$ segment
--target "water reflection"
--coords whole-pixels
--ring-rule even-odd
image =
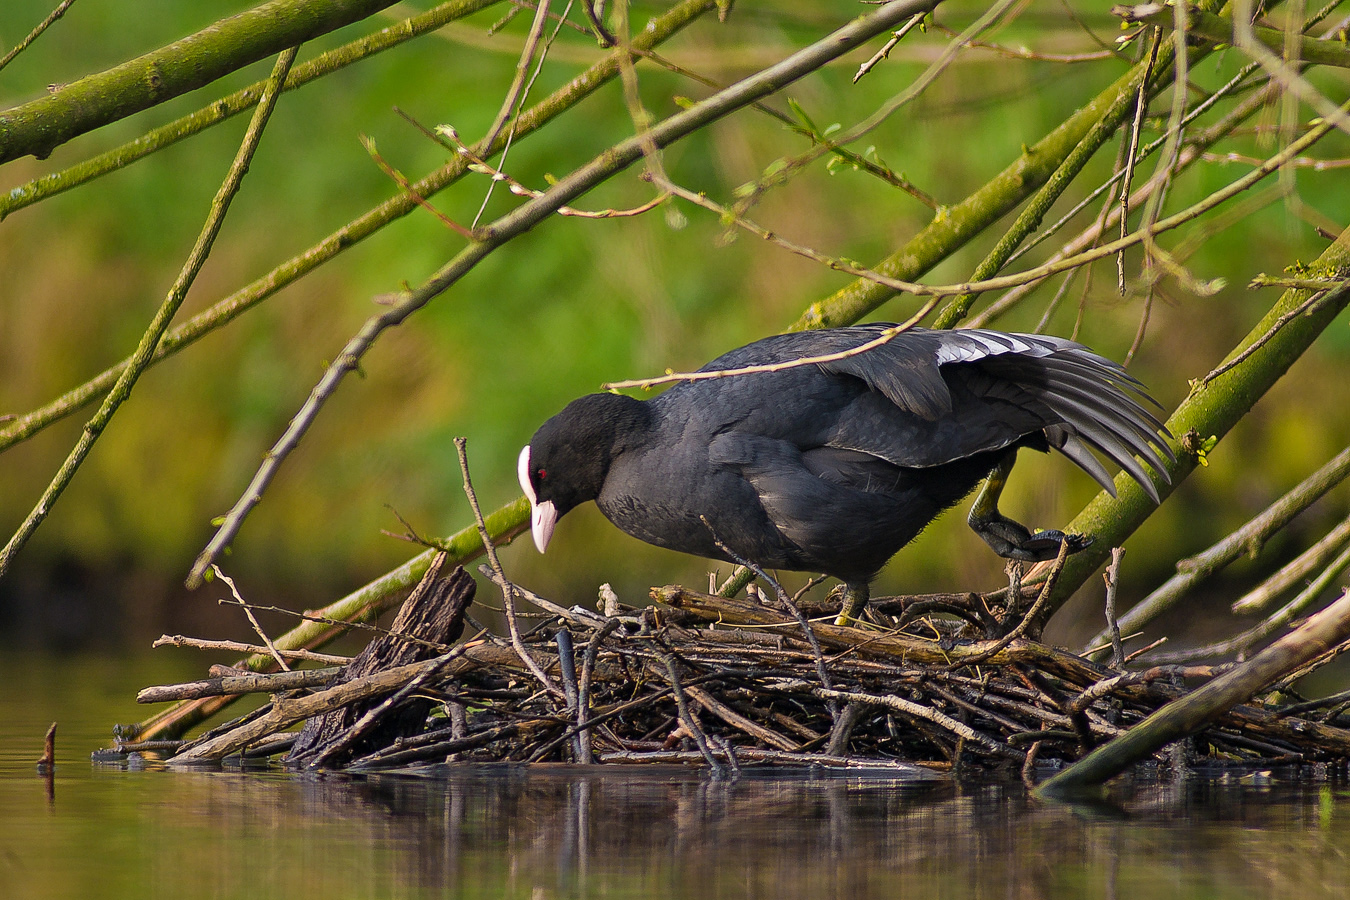
[[[334,896],[521,897],[1208,897],[1342,897],[1350,832],[1345,825],[1346,791],[1328,786],[1193,779],[1175,784],[1136,787],[1115,816],[1035,802],[1017,785],[919,787],[869,779],[749,778],[730,783],[708,781],[687,773],[532,771],[496,767],[459,770],[436,780],[387,776],[358,780],[217,773],[150,773],[141,795],[142,837],[150,839],[151,882],[171,893],[193,894],[196,880],[176,873],[212,871],[216,897],[320,891]],[[108,772],[98,780],[137,779],[135,774]]]

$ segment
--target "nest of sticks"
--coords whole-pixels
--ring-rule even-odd
[[[346,665],[264,674],[229,669],[206,681],[142,690],[143,703],[268,692],[271,701],[190,741],[125,742],[116,753],[156,751],[174,764],[281,758],[288,767],[369,772],[473,762],[700,765],[720,774],[751,767],[867,768],[931,778],[933,772],[1017,770],[1030,781],[1038,768],[1069,765],[1223,678],[1221,666],[1106,666],[1038,641],[1038,610],[1057,569],[1039,586],[1012,585],[996,592],[874,599],[871,624],[832,625],[838,601],[749,590],[738,599],[671,586],[652,590],[653,606],[627,608],[602,590],[601,611],[562,607],[506,581],[499,568],[483,570],[504,592],[509,635],[494,635],[468,617],[476,582],[460,567],[442,578],[439,558],[390,627]],[[1338,652],[1333,645],[1262,693],[1284,702],[1212,705],[1182,743],[1191,761],[1255,764],[1344,762],[1350,755],[1350,734],[1335,698],[1290,704],[1288,688],[1299,675]],[[547,617],[524,629],[514,611],[523,600]]]

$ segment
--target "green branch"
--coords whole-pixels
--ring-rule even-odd
[[[127,143],[57,172],[42,176],[0,195],[0,222],[13,212],[127,166],[155,152],[231,118],[257,104],[266,81],[259,81],[161,127],[154,129]],[[500,0],[453,0],[320,55],[294,67],[282,90],[290,91],[312,81],[434,30],[496,3]]]
[[[100,73],[86,76],[47,95],[0,113],[0,165],[29,154],[45,159],[54,148],[75,137],[205,85],[243,67],[364,18],[393,4],[394,0],[273,0],[249,11],[221,20],[195,34]]]
[[[1350,69],[1350,51],[1343,41],[1319,39],[1304,35],[1299,37],[1296,49],[1297,59],[1314,64]],[[1186,13],[1188,19],[1187,36],[1200,38],[1217,45],[1234,45],[1235,37],[1232,19],[1190,7]],[[1143,16],[1121,15],[1125,21],[1144,23],[1171,30],[1175,27],[1174,10],[1166,6],[1154,10],[1151,4],[1142,8],[1149,10]],[[1285,32],[1271,28],[1252,26],[1251,30],[1256,40],[1273,52],[1282,57],[1285,51],[1287,36]]]
[[[1099,786],[1173,741],[1198,731],[1279,678],[1329,651],[1350,636],[1350,593],[1345,593],[1334,603],[1248,661],[1221,675],[1195,691],[1161,708],[1136,725],[1045,782],[1036,790],[1040,796],[1055,799],[1066,799],[1081,795]]]

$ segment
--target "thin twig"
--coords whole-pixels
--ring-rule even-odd
[[[1148,104],[1148,78],[1143,78],[1139,86],[1136,106],[1127,152],[1120,196],[1120,235],[1122,239],[1128,235],[1128,221],[1131,183],[1136,162],[1140,135]],[[1155,29],[1150,49],[1146,71],[1151,71],[1155,63],[1162,40],[1161,29]],[[1124,253],[1123,249],[1117,256],[1118,292],[1123,297],[1126,292]]]
[[[454,440],[463,477],[463,488],[468,499],[490,563],[497,576],[503,597],[504,609],[510,635],[511,645],[525,666],[549,693],[565,699],[564,692],[555,685],[524,646],[516,617],[514,588],[505,576],[492,541],[486,527],[470,478],[466,449],[467,439],[457,436]]]
[[[915,27],[921,24],[928,13],[918,13],[894,32],[891,37],[881,49],[868,60],[862,64],[852,78],[854,85],[873,68],[888,57],[891,50]]]
[[[1285,326],[1296,319],[1315,311],[1318,305],[1345,287],[1349,282],[1342,280],[1339,284],[1337,290],[1322,290],[1314,293],[1298,306],[1277,318],[1270,326],[1267,331],[1236,355],[1208,373],[1194,385],[1195,390],[1205,385],[1239,365],[1267,343]]]
[[[832,685],[821,646],[817,637],[809,622],[800,609],[788,596],[780,583],[751,560],[742,558],[722,542],[705,516],[699,517],[712,536],[714,543],[736,562],[746,567],[774,588],[779,604],[791,615],[795,618],[810,646],[816,662],[817,672],[823,687],[830,689]],[[832,703],[831,708],[832,717],[838,717],[837,705]]]
[[[269,637],[261,627],[248,604],[244,601],[233,580],[228,576],[217,566],[213,565],[212,570],[216,576],[226,584],[234,598],[235,604],[241,607],[254,630],[262,640],[267,650],[283,671],[289,671],[290,668]],[[229,602],[222,599],[221,603]]]
[[[64,0],[15,47],[0,59],[0,70],[2,70],[39,37],[46,30],[64,15],[64,14],[76,0]]]
[[[535,76],[525,82],[526,74],[540,42],[544,24],[548,15],[549,0],[539,0],[527,39],[520,58],[512,84],[495,120],[479,146],[487,148],[493,145],[507,120],[516,121],[522,108],[529,90],[542,67],[544,56],[561,27],[561,20],[546,43],[535,70]],[[490,183],[473,221],[473,227],[477,226],[487,208],[495,186],[495,181]],[[502,152],[502,164],[506,161],[514,139],[514,126],[508,134]]]
[[[616,390],[637,388],[646,390],[667,383],[703,381],[753,374],[773,373],[804,366],[817,365],[847,359],[864,353],[890,342],[897,336],[911,329],[932,306],[930,302],[920,313],[903,323],[884,329],[877,337],[845,351],[798,358],[779,363],[753,365],[723,370],[675,373],[648,379],[640,379],[605,383],[602,387],[606,390]]]
[[[1120,629],[1116,614],[1116,603],[1120,563],[1124,554],[1124,547],[1114,547],[1111,552],[1111,561],[1103,576],[1106,586],[1105,613],[1111,638],[1112,654],[1110,668],[1121,671],[1124,664],[1124,655]]]
[[[241,653],[270,655],[274,649],[276,653],[288,659],[315,661],[329,664],[346,665],[351,661],[351,657],[333,655],[305,649],[291,649],[271,648],[236,641],[199,639],[178,635],[165,634],[153,642],[152,647],[173,646],[205,650],[214,650]]]
[[[676,662],[672,654],[664,653],[658,655],[665,667],[666,675],[677,705],[680,723],[693,740],[709,765],[715,778],[723,775],[723,768],[714,755],[701,726],[689,708],[684,689],[681,687]]]

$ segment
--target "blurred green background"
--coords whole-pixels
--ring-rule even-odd
[[[451,439],[467,435],[477,491],[488,510],[516,497],[515,455],[543,419],[605,381],[694,368],[725,350],[786,327],[809,305],[849,280],[744,234],[729,240],[713,214],[681,203],[634,219],[552,219],[494,254],[458,285],[380,340],[324,411],[245,526],[224,566],[251,600],[299,609],[328,603],[405,560],[419,549],[381,533],[403,530],[394,510],[423,534],[447,534],[471,523]],[[0,589],[0,643],[62,647],[119,646],[172,630],[243,635],[237,612],[217,607],[218,586],[189,594],[180,586],[189,564],[338,349],[376,309],[372,298],[424,280],[464,243],[422,210],[393,225],[146,375]],[[444,163],[448,153],[404,122],[395,105],[427,125],[451,123],[471,142],[487,130],[511,82],[530,14],[488,33],[509,7],[504,4],[283,96],[214,251],[177,321],[184,321],[397,192],[359,143],[368,134],[391,165],[414,178]],[[190,249],[247,123],[244,115],[116,173],[0,221],[0,416],[41,405],[129,354]],[[1222,537],[1350,441],[1346,381],[1350,336],[1340,320],[1129,544],[1124,592],[1137,599],[1169,574],[1175,561]],[[923,95],[859,143],[943,203],[957,203],[1126,70],[1124,59],[1076,63],[1021,59],[970,48]],[[1317,257],[1327,244],[1313,225],[1344,226],[1350,191],[1341,168],[1291,174],[1291,193],[1222,227],[1186,262],[1197,277],[1228,282],[1218,295],[1202,299],[1165,279],[1152,307],[1146,339],[1131,366],[1169,410],[1259,319],[1276,295],[1243,287],[1253,275]],[[0,74],[3,107],[163,45],[251,5],[220,0],[83,2]],[[924,227],[933,213],[909,196],[865,174],[820,163],[758,204],[751,217],[792,240],[869,264]],[[524,541],[503,554],[508,571],[524,585],[567,604],[589,601],[606,581],[628,602],[643,602],[648,586],[674,581],[703,586],[712,564],[647,547],[615,530],[590,506],[567,516],[545,558]],[[728,83],[794,51],[859,13],[855,3],[737,3],[725,24],[707,15],[659,51],[687,68]],[[748,109],[670,148],[663,161],[676,181],[720,199],[808,144],[769,117]],[[855,87],[850,78],[866,54],[853,55],[788,89],[820,126],[855,123],[912,82],[950,38],[936,31],[910,37]],[[538,189],[633,132],[618,81],[511,149],[506,170]],[[891,563],[874,592],[987,589],[1003,582],[1002,565],[952,512]],[[41,162],[28,157],[0,168],[0,191],[113,147],[267,74],[268,60],[206,88],[72,141]],[[1080,306],[1076,286],[1047,326],[1120,360],[1130,347],[1144,306],[1140,296],[1118,297],[1109,259]],[[7,537],[27,513],[75,440],[90,409],[0,455],[0,531]],[[1009,514],[1047,528],[1064,524],[1096,491],[1090,480],[1062,458],[1024,458],[1006,495]],[[1057,0],[1032,0],[991,40],[1050,52],[1087,53],[1100,48]],[[1350,494],[1341,488],[1227,580],[1243,583],[1299,551],[1343,515]],[[593,38],[564,28],[529,96],[538,100],[602,55]],[[660,117],[710,90],[650,64],[639,66],[643,103]],[[1193,202],[1248,168],[1216,159],[1188,169],[1170,191],[1168,210]],[[15,45],[50,9],[49,0],[9,0],[0,11],[0,49]],[[581,208],[634,207],[652,196],[634,168],[583,199]],[[433,199],[459,223],[472,222],[489,182],[473,175]],[[303,47],[301,60],[431,5],[409,3]],[[1216,151],[1268,156],[1278,106]],[[1091,582],[1051,635],[1096,630],[1101,585]],[[991,232],[929,275],[931,282],[964,280],[998,236]],[[1034,329],[1058,283],[1052,282],[994,325],[1007,330]],[[1213,89],[1242,64],[1233,52],[1214,54],[1191,73],[1194,83]],[[1119,32],[1104,7],[1079,3],[1081,24],[1107,43]],[[936,21],[959,30],[986,6],[960,0],[940,6]],[[1074,203],[1111,171],[1112,143],[1069,195]],[[1350,157],[1346,139],[1333,136],[1315,148],[1317,158]],[[1314,73],[1329,96],[1345,96],[1344,73]],[[499,188],[486,207],[489,218],[521,202]],[[917,305],[901,297],[874,318],[906,318]],[[635,29],[665,6],[634,3]],[[1163,242],[1170,247],[1208,227],[1205,221]]]

